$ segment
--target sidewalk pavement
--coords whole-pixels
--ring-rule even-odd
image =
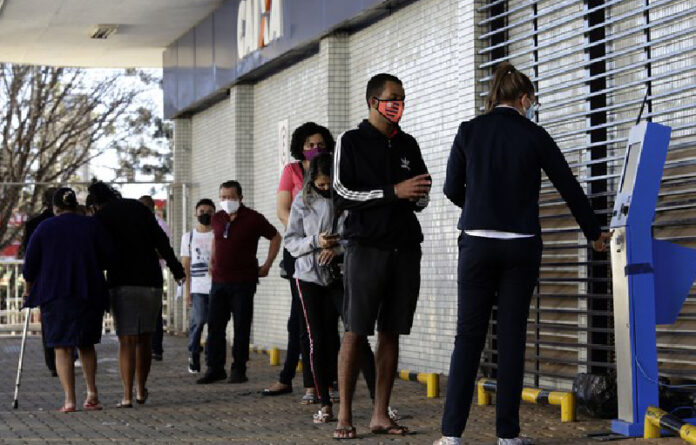
[[[0,338],[0,436],[1,444],[98,444],[105,443],[166,444],[316,444],[338,443],[330,438],[336,424],[316,425],[312,423],[312,413],[319,409],[317,405],[304,406],[300,404],[301,390],[297,386],[294,393],[276,397],[260,397],[259,391],[276,380],[280,367],[270,367],[267,356],[252,354],[248,372],[249,382],[239,385],[222,382],[209,385],[195,385],[198,376],[187,373],[186,341],[183,337],[165,336],[164,362],[154,362],[148,385],[150,396],[146,404],[129,409],[114,408],[121,395],[117,358],[117,338],[107,335],[97,349],[99,367],[97,381],[104,410],[97,412],[58,413],[63,397],[58,379],[51,377],[44,365],[40,337],[28,338],[18,410],[11,409],[20,342],[20,338]],[[429,444],[438,437],[444,399],[427,399],[425,385],[396,380],[392,404],[404,418],[401,422],[417,433],[402,437],[374,436],[368,430],[371,404],[364,382],[360,376],[353,417],[360,437],[349,444]],[[596,444],[601,443],[585,438],[587,433],[608,430],[608,421],[580,418],[578,422],[562,424],[558,407],[523,404],[521,412],[523,434],[535,438],[537,444]],[[468,444],[494,444],[495,406],[474,407],[463,441]],[[627,440],[614,443],[657,443],[667,445],[685,443],[677,438],[653,440]],[[78,406],[83,401],[85,389],[80,373],[77,369]],[[299,375],[294,384],[301,385]]]

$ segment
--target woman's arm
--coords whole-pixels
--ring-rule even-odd
[[[464,207],[466,188],[466,161],[464,153],[464,135],[466,128],[466,123],[462,123],[454,140],[451,150],[447,165],[446,176],[444,187],[444,193],[448,199],[460,208]]]
[[[292,205],[289,218],[289,223],[285,233],[285,247],[295,258],[311,252],[318,248],[318,234],[306,234],[304,228],[303,220],[305,212],[304,202],[301,194],[298,194]]]
[[[288,224],[289,218],[292,202],[292,195],[290,191],[280,190],[277,195],[277,213],[278,219],[282,222],[284,227],[287,228]]]

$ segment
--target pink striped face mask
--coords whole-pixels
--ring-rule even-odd
[[[380,99],[375,97],[373,98],[379,102],[377,109],[379,113],[389,121],[394,124],[398,124],[403,114],[404,108],[405,107],[404,100],[390,100]]]

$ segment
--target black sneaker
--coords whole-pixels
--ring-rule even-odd
[[[237,384],[239,383],[243,383],[248,381],[245,371],[240,370],[235,368],[231,368],[230,375],[228,380],[226,381],[229,383]]]
[[[163,359],[163,354],[159,353],[153,353],[152,355],[152,359],[156,361],[162,361]]]
[[[209,384],[218,381],[223,380],[227,378],[227,374],[224,370],[216,371],[212,371],[208,370],[203,377],[199,378],[196,382],[198,384]]]
[[[200,359],[199,355],[192,355],[189,357],[188,364],[188,372],[193,374],[198,373],[200,373]]]

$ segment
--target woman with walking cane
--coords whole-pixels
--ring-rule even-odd
[[[78,349],[87,390],[87,396],[82,406],[84,410],[101,410],[96,384],[97,359],[94,345],[100,342],[103,315],[108,306],[108,294],[103,270],[113,249],[110,239],[98,220],[76,214],[78,205],[75,193],[71,188],[59,188],[53,197],[53,208],[56,216],[41,223],[31,237],[27,249],[23,271],[27,286],[25,293],[27,307],[40,307],[47,346],[56,348],[56,367],[65,395],[65,400],[59,411],[66,413],[76,411],[74,363],[74,348]]]

